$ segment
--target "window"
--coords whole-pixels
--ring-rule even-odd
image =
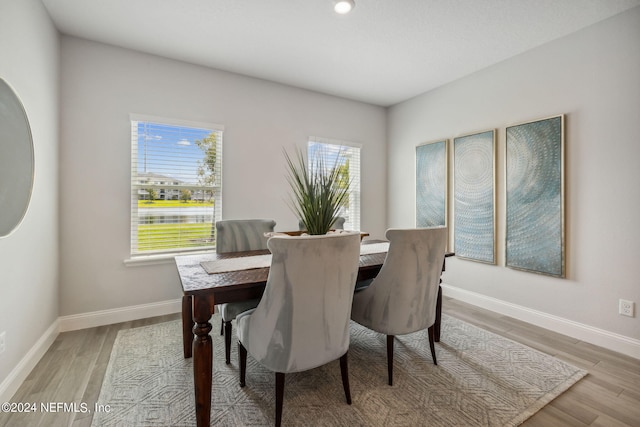
[[[360,230],[360,146],[356,144],[341,141],[315,137],[310,137],[308,144],[308,160],[309,169],[318,164],[322,164],[326,167],[336,167],[341,168],[342,180],[345,184],[351,182],[349,198],[347,204],[343,206],[339,215],[345,218],[344,228],[348,230]]]
[[[131,173],[131,255],[148,255],[211,248],[215,246],[215,222],[221,218],[221,179],[223,126],[170,120],[131,115],[131,144],[132,148]]]

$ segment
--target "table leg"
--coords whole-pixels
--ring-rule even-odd
[[[434,341],[439,343],[440,339],[441,322],[442,310],[442,289],[439,284],[438,290],[436,308],[436,317],[434,325]]]
[[[211,398],[212,376],[212,340],[209,333],[213,327],[209,321],[211,317],[211,308],[206,297],[193,296],[193,318],[195,323],[193,330],[195,337],[193,342],[194,372],[195,399],[196,405],[196,419],[198,427],[210,427]]]
[[[182,298],[182,318],[183,340],[183,348],[184,358],[188,358],[192,357],[192,346],[194,336],[193,329],[194,324],[193,317],[193,298],[189,295],[184,295]]]

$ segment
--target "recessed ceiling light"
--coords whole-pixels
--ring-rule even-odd
[[[355,6],[354,0],[338,0],[334,2],[334,9],[337,13],[342,14],[346,14],[350,12]]]

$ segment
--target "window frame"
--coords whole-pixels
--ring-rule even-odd
[[[216,222],[222,218],[222,195],[223,185],[222,178],[223,156],[224,126],[219,124],[137,114],[132,113],[129,118],[131,130],[130,207],[130,241],[129,250],[130,258],[125,260],[125,264],[134,264],[140,262],[152,262],[170,260],[176,255],[196,253],[215,249],[215,239],[210,245],[189,247],[175,247],[157,250],[138,250],[138,227],[140,223],[138,219],[138,203],[141,187],[150,187],[138,181],[138,123],[147,123],[154,125],[189,128],[217,132],[216,149],[216,159],[213,185],[206,185],[192,184],[181,185],[178,178],[167,176],[175,180],[165,185],[163,189],[172,192],[178,192],[183,189],[189,189],[193,191],[212,191],[213,209],[212,228]]]
[[[349,174],[352,181],[349,191],[349,204],[353,207],[354,213],[349,212],[350,216],[349,221],[345,222],[345,229],[360,231],[361,227],[361,193],[362,173],[361,160],[362,144],[336,139],[314,136],[309,136],[307,142],[307,147],[306,151],[308,162],[308,167],[311,167],[310,151],[312,144],[318,144],[336,146],[340,152],[344,149],[351,150],[355,150],[352,155],[355,155],[357,165],[350,162],[350,167]],[[353,179],[352,175],[352,167],[355,172],[357,169],[357,179]]]

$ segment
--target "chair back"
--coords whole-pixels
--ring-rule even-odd
[[[255,311],[246,319],[239,316],[237,329],[240,340],[253,357],[270,370],[283,373],[302,371],[320,366],[339,358],[347,352],[349,345],[349,325],[352,300],[359,267],[360,235],[356,231],[314,236],[274,236],[269,239],[268,246],[273,255],[270,271],[263,296]]]
[[[385,235],[390,242],[389,250],[379,273],[368,288],[358,292],[352,313],[352,319],[370,328],[387,335],[402,335],[425,329],[433,325],[435,321],[437,296],[446,247],[447,237],[447,228],[437,228],[409,229],[388,229]]]
[[[216,222],[216,252],[221,253],[247,251],[267,249],[267,239],[265,233],[274,231],[276,223],[273,219],[245,219],[241,220],[222,220]]]

